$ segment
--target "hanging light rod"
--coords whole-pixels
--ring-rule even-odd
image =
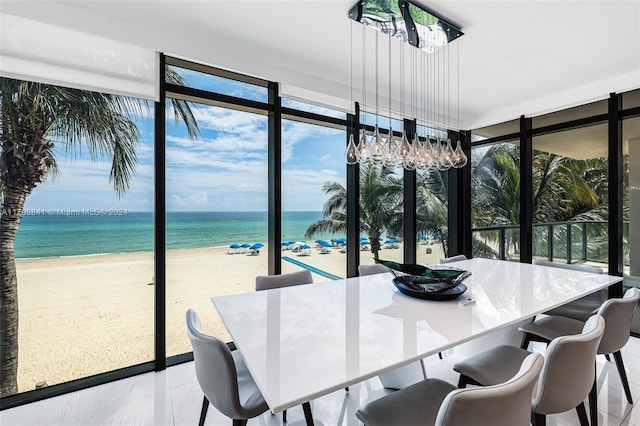
[[[406,42],[413,46],[426,51],[430,53],[458,38],[464,34],[459,27],[450,23],[423,7],[406,0],[360,0],[348,12],[349,18]],[[426,29],[421,35],[418,25]]]

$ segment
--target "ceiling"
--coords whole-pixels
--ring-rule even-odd
[[[392,110],[397,114],[424,106],[424,111],[434,110],[433,118],[454,128],[473,129],[514,119],[522,115],[535,116],[608,97],[610,92],[622,92],[640,87],[640,1],[523,0],[493,1],[420,0],[415,1],[461,28],[465,35],[451,44],[450,51],[441,55],[451,67],[453,77],[438,85],[433,98],[426,97],[411,104],[411,86],[398,77],[401,72],[416,80],[432,78],[420,72],[411,74],[411,48],[403,48],[404,60],[400,62],[397,46],[390,77],[387,72],[388,58],[381,59],[378,98],[374,89],[373,36],[364,35],[368,46],[366,103],[373,107],[376,98],[381,105],[388,105],[388,81],[391,81]],[[1,0],[0,11],[108,37],[165,53],[278,82],[284,94],[330,105],[347,107],[353,98],[363,103],[362,84],[361,25],[346,18],[346,12],[355,2],[351,0],[246,1],[242,0],[215,0],[111,1],[105,0],[47,1]],[[383,38],[381,58],[388,51]],[[429,111],[416,114],[429,119]],[[435,56],[425,59],[439,63]]]

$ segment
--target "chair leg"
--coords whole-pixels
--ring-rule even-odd
[[[620,351],[616,351],[613,355],[625,393],[628,403],[633,405],[633,401],[627,377],[625,370],[623,361],[622,356]]]
[[[439,359],[441,359],[442,361],[443,357],[442,352],[440,352],[438,353]]]
[[[525,332],[523,335],[521,343],[520,348],[527,350],[530,342],[531,340],[530,334]]]
[[[349,386],[345,387],[345,391],[348,392],[349,392],[349,387],[347,387]]]
[[[460,375],[457,387],[461,389],[466,387],[468,383],[467,376],[460,374]]]
[[[209,401],[205,395],[203,398],[203,403],[202,405],[200,418],[199,422],[199,426],[203,426],[204,424],[208,409],[209,405]]]
[[[546,415],[537,413],[532,413],[531,420],[531,424],[534,426],[546,426]]]
[[[470,384],[472,385],[481,386],[485,386],[474,379],[468,376],[461,374],[460,375],[460,376],[458,384],[458,388],[466,388],[466,386]]]
[[[589,403],[590,413],[591,426],[597,426],[598,424],[597,396],[597,375],[594,379],[594,382],[588,398]]]
[[[233,426],[246,426],[248,421],[247,419],[233,419]]]
[[[609,354],[605,354],[605,357],[608,362],[612,362],[611,361]]]
[[[287,420],[287,410],[283,410],[282,417],[283,415],[283,424],[286,424]]]
[[[314,423],[309,401],[302,404],[302,405],[307,426],[314,426]]]
[[[581,402],[576,408],[576,410],[579,420],[581,426],[589,426],[589,419],[588,419],[584,402]]]

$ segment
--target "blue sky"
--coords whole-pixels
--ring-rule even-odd
[[[267,211],[267,116],[199,104],[193,109],[200,128],[200,138],[192,142],[187,136],[184,125],[174,123],[172,112],[167,112],[166,156],[167,162],[166,175],[167,207],[168,211]],[[26,209],[127,209],[131,211],[153,211],[154,184],[153,113],[136,121],[141,134],[136,172],[131,181],[131,189],[119,200],[109,182],[110,158],[101,158],[92,163],[85,148],[66,156],[63,144],[55,145],[61,176],[39,185],[27,199]],[[346,169],[344,158],[345,131],[332,129],[284,119],[282,129],[282,163],[283,211],[320,211],[325,198],[320,186],[326,181],[338,181],[344,184]],[[266,100],[264,89],[208,76],[203,77],[193,72],[181,72],[191,86],[262,101]],[[327,110],[285,100],[286,105],[323,113]]]

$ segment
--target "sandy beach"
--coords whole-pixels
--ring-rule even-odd
[[[19,330],[19,391],[32,390],[41,380],[50,385],[153,360],[154,289],[152,251],[103,255],[17,260],[20,319]],[[256,257],[245,253],[230,254],[227,247],[175,250],[167,251],[167,355],[173,355],[191,351],[185,330],[184,317],[187,309],[192,308],[198,312],[206,332],[230,341],[228,335],[211,302],[210,297],[254,291],[255,275],[267,274],[268,247],[264,246]],[[298,256],[290,251],[282,251],[284,255],[340,277],[345,276],[346,255],[335,248],[328,254],[322,254],[314,247],[310,256]],[[418,263],[435,264],[442,255],[440,245],[418,245]],[[401,261],[403,251],[401,246],[397,249],[382,249],[380,258]],[[300,270],[299,266],[282,261],[282,272]],[[373,263],[371,252],[361,253],[361,263]],[[328,281],[326,277],[313,273],[314,282]]]

